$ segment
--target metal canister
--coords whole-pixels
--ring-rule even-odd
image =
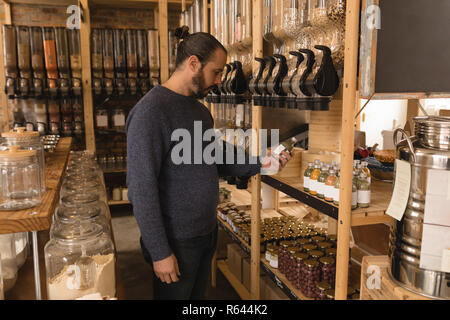
[[[450,273],[426,269],[420,267],[423,225],[424,221],[427,184],[430,169],[442,171],[445,175],[450,169],[450,137],[447,133],[450,129],[450,121],[432,117],[415,117],[415,129],[417,136],[410,137],[401,129],[394,130],[394,143],[396,147],[396,158],[407,161],[411,164],[411,182],[408,203],[401,221],[395,221],[391,229],[389,249],[388,253],[391,261],[390,273],[404,288],[429,297],[444,299],[450,299]],[[400,131],[406,138],[397,143],[397,135]]]

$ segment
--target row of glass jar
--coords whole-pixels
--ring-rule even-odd
[[[27,233],[15,233],[11,234],[1,234],[0,237],[0,300],[4,300],[4,294],[10,291],[14,286],[18,277],[18,271],[24,264],[28,255],[28,242]]]
[[[328,202],[332,202],[336,205],[339,205],[340,176],[339,171],[339,167],[334,161],[330,164],[327,164],[319,160],[315,160],[314,163],[309,162],[307,168],[304,173],[304,191],[323,199]],[[371,176],[370,171],[367,166],[367,162],[361,162],[358,160],[354,160],[353,169],[352,192],[352,209],[361,208],[366,208],[370,206],[371,192]]]
[[[44,247],[45,256],[47,287],[47,297],[51,300],[61,300],[76,299],[89,294],[100,293],[101,296],[115,297],[115,262],[114,247],[111,238],[111,232],[107,213],[106,194],[102,173],[96,162],[94,155],[84,151],[71,152],[60,192],[60,202],[55,211],[50,232],[50,240]]]
[[[2,141],[0,147],[0,169],[2,184],[0,202],[0,210],[20,210],[30,208],[40,204],[42,197],[45,192],[45,161],[44,148],[37,131],[25,131],[25,127],[19,127],[7,132],[2,133]]]
[[[101,169],[112,170],[116,169],[119,170],[126,169],[127,163],[127,159],[126,150],[122,149],[115,149],[114,148],[113,153],[106,154],[102,154],[98,156],[98,163],[101,168]]]

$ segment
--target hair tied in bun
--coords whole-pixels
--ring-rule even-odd
[[[189,27],[185,25],[181,27],[180,27],[175,30],[175,34],[176,38],[181,39],[185,39],[190,35],[189,32]]]

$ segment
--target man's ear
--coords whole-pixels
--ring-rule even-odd
[[[201,63],[199,60],[197,56],[193,55],[189,57],[187,61],[187,65],[190,71],[194,73],[197,73],[201,68]]]

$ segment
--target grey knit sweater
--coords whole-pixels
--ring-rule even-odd
[[[172,150],[179,141],[172,141],[172,134],[175,129],[185,128],[194,137],[194,121],[202,121],[202,131],[213,128],[213,120],[207,108],[194,98],[178,94],[162,86],[157,86],[144,96],[131,111],[126,122],[127,138],[127,177],[128,195],[133,207],[133,211],[140,229],[143,242],[154,262],[163,259],[171,254],[168,238],[186,239],[207,234],[213,231],[216,226],[216,208],[218,203],[219,175],[228,176],[251,176],[260,172],[261,164],[249,164],[248,155],[246,164],[206,164],[202,159],[201,164],[176,164],[172,159]],[[198,145],[195,150],[193,141],[191,147],[192,163],[196,153],[198,159],[199,152]],[[202,151],[210,143],[202,141],[201,145]]]

